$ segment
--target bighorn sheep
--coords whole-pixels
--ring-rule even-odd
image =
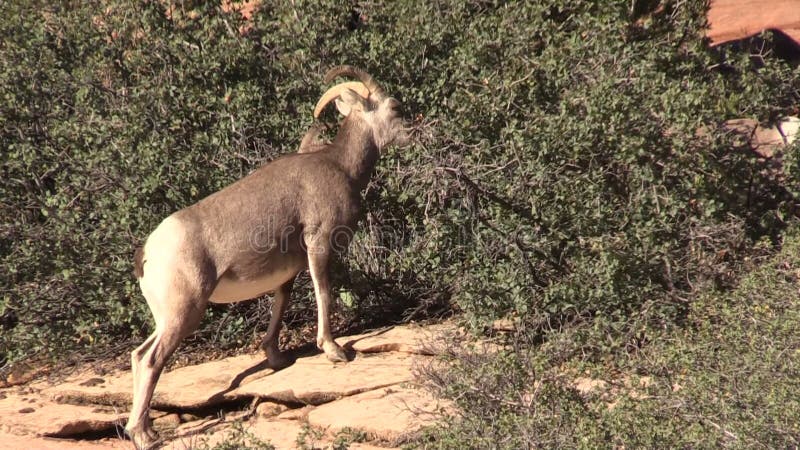
[[[324,78],[326,83],[341,75],[360,79],[331,87],[316,104],[315,118],[332,99],[344,119],[334,140],[328,144],[316,142],[317,130],[311,129],[303,140],[299,153],[278,158],[224,189],[167,217],[148,237],[144,246],[135,252],[135,273],[155,321],[155,330],[131,355],[133,378],[133,403],[126,430],[138,448],[150,447],[158,440],[147,415],[155,386],[165,364],[182,339],[193,332],[201,321],[207,303],[229,303],[250,299],[268,292],[275,293],[269,326],[261,345],[271,367],[280,368],[289,363],[278,347],[279,330],[296,274],[308,267],[313,283],[318,311],[317,345],[333,361],[347,361],[344,351],[333,339],[330,328],[328,308],[332,298],[329,271],[331,257],[337,246],[347,245],[360,214],[361,192],[366,186],[383,147],[407,140],[405,123],[398,113],[399,102],[386,94],[367,72],[349,66],[340,66],[329,71]]]

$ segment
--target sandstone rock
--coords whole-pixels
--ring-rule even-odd
[[[297,449],[296,443],[297,435],[302,431],[302,423],[295,421],[286,421],[254,420],[244,424],[244,430],[264,441],[268,441],[279,450],[286,449]],[[203,443],[213,446],[230,439],[231,429],[218,429],[204,435],[181,436],[176,439],[164,447],[165,449],[176,450],[190,450],[196,448]]]
[[[261,0],[246,0],[242,1],[228,0],[222,0],[221,4],[222,10],[226,12],[233,11],[239,12],[245,20],[250,20],[257,9],[261,5]]]
[[[28,383],[37,378],[50,373],[51,367],[50,365],[31,366],[23,362],[21,362],[16,364],[10,372],[4,377],[6,378],[0,376],[0,388],[7,388]]]
[[[183,423],[178,426],[175,431],[175,434],[180,437],[187,437],[203,433],[207,430],[223,422],[221,418],[218,417],[214,418],[205,418]]]
[[[275,419],[282,420],[290,420],[305,421],[310,413],[316,406],[311,405],[307,405],[301,408],[291,409],[284,412],[278,415]]]
[[[373,355],[359,355],[351,362],[333,365],[323,354],[301,359],[288,368],[275,372],[265,366],[263,356],[248,355],[182,368],[164,374],[157,385],[152,404],[153,408],[181,408],[192,409],[215,405],[225,401],[251,397],[260,397],[279,401],[312,404],[321,404],[337,398],[410,380],[411,376],[410,366],[412,356],[404,353],[382,353]],[[123,373],[107,378],[105,383],[93,385],[80,385],[87,380],[78,378],[58,386],[46,389],[42,393],[55,401],[65,403],[92,403],[118,406],[125,411],[130,406],[132,379],[130,373]]]
[[[93,441],[80,441],[42,437],[25,436],[21,436],[14,434],[10,434],[0,431],[0,447],[4,450],[124,450],[129,450],[133,447],[130,442],[119,439],[110,438]]]
[[[333,364],[322,354],[312,357],[299,359],[294,365],[243,385],[229,394],[238,397],[246,396],[266,398],[284,403],[302,403],[316,405],[326,403],[339,398],[412,380],[411,363],[414,356],[406,353],[380,353],[372,355],[360,355],[348,363]]]
[[[82,404],[91,403],[105,405],[114,405],[126,410],[130,404],[131,398],[132,380],[130,372],[120,372],[108,378],[108,382],[101,384],[85,383],[89,379],[93,378],[93,374],[89,373],[75,375],[59,385],[45,388],[41,391],[41,395],[58,403]]]
[[[297,436],[302,432],[303,424],[297,421],[281,421],[257,420],[253,423],[248,425],[245,429],[249,432],[263,440],[268,441],[279,450],[288,449],[297,449]]]
[[[286,405],[270,402],[262,402],[256,407],[256,412],[259,417],[267,418],[276,416],[282,413],[288,409]]]
[[[429,344],[437,341],[448,334],[456,331],[456,327],[450,323],[422,326],[399,326],[345,338],[338,340],[347,348],[351,348],[358,352],[369,353],[394,351],[426,355],[432,354]]]
[[[123,424],[127,416],[126,411],[117,411],[89,406],[67,405],[55,403],[43,399],[32,402],[27,398],[14,395],[7,395],[5,399],[0,400],[0,431],[22,435],[61,436],[69,436],[87,432],[102,431],[114,428],[117,424]]]
[[[190,413],[183,413],[181,414],[180,415],[180,419],[182,423],[198,421],[204,418]]]
[[[602,391],[607,389],[608,383],[604,380],[585,377],[579,377],[574,380],[573,385],[580,393],[586,395]]]
[[[216,405],[224,401],[250,397],[268,398],[284,402],[319,404],[344,396],[410,380],[410,356],[402,353],[428,354],[424,343],[437,340],[456,328],[448,323],[423,328],[414,326],[395,327],[385,331],[340,338],[338,342],[363,353],[396,352],[400,354],[359,355],[350,363],[334,365],[321,355],[300,359],[293,365],[276,373],[267,367],[265,360],[261,354],[239,356],[197,365],[184,367],[163,374],[158,382],[152,403],[153,408],[179,408],[192,409]],[[99,377],[89,372],[71,377],[65,383],[43,389],[42,394],[60,403],[91,403],[117,406],[127,411],[131,401],[132,379],[129,371]]]
[[[517,325],[516,320],[508,318],[503,319],[499,319],[492,322],[491,328],[492,330],[502,332],[511,332],[516,331]]]
[[[777,150],[786,145],[794,142],[800,135],[797,128],[800,128],[800,118],[794,117],[787,117],[772,127],[767,127],[761,126],[755,119],[733,119],[725,122],[725,128],[730,130],[740,135],[748,141],[754,152],[765,158],[771,158]]]
[[[407,433],[413,433],[441,416],[442,412],[450,410],[449,405],[434,398],[424,391],[406,387],[393,387],[369,391],[331,403],[320,406],[309,413],[308,420],[309,424],[334,432],[347,427],[365,431],[370,437],[388,440],[393,440]]]
[[[181,424],[181,420],[178,414],[173,413],[171,414],[167,414],[152,421],[154,427],[157,431],[168,430],[174,430]]]
[[[197,416],[152,411],[157,427],[174,428],[175,439],[164,447],[180,449],[196,447],[204,434],[212,445],[225,439],[230,422],[244,420],[248,431],[280,448],[296,448],[297,437],[306,419],[326,430],[326,445],[332,444],[336,431],[346,427],[364,430],[372,435],[387,439],[418,429],[428,418],[419,411],[429,413],[437,408],[437,403],[426,394],[398,386],[412,379],[412,363],[431,360],[426,341],[440,341],[456,328],[451,325],[436,325],[429,327],[398,327],[357,336],[339,338],[338,342],[358,351],[353,361],[334,365],[322,354],[300,358],[291,366],[276,372],[268,368],[262,355],[245,355],[178,369],[162,375],[154,397],[153,408],[187,409],[204,408],[228,401],[256,398],[263,399],[252,418],[249,411],[228,413],[221,417],[201,419]],[[98,442],[87,442],[85,447],[75,446],[83,443],[66,440],[44,440],[29,435],[63,436],[110,429],[124,425],[130,404],[132,379],[129,371],[99,374],[89,372],[74,375],[58,386],[50,386],[45,382],[0,391],[0,433],[30,436],[6,441],[0,436],[1,448],[11,448],[27,439],[38,439],[35,445],[22,445],[27,450],[34,448],[62,448],[69,449],[118,448],[114,442],[98,448]],[[304,404],[308,406],[289,410],[282,403]],[[362,443],[351,448],[381,448]],[[130,448],[130,442],[118,441],[122,448]]]
[[[191,409],[218,404],[230,398],[225,394],[240,384],[261,376],[265,376],[272,372],[266,365],[262,355],[242,355],[208,363],[184,367],[163,374],[157,384],[152,403],[153,408],[182,408]],[[104,377],[105,383],[86,383],[94,377],[91,373],[70,378],[63,384],[43,390],[43,394],[58,402],[75,403],[87,402],[110,405],[117,405],[127,409],[131,404],[132,378],[130,371]]]
[[[796,0],[771,0],[767,2],[763,0],[716,0],[711,2],[707,16],[709,23],[707,35],[711,40],[713,45],[744,38],[757,34],[766,29],[777,29],[781,31],[800,45],[800,9]]]

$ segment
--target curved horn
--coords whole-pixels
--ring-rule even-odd
[[[345,82],[334,86],[327,90],[322,96],[317,103],[314,110],[314,118],[318,118],[319,115],[328,103],[339,96],[344,90],[349,89],[353,90],[361,96],[367,98],[371,92],[365,83],[359,82]]]
[[[365,71],[350,65],[342,65],[331,68],[325,75],[324,82],[327,83],[339,76],[350,76],[359,80],[369,89],[370,93],[380,100],[384,95],[384,91],[376,81]]]

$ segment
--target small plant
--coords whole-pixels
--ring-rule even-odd
[[[259,438],[245,429],[243,423],[239,421],[234,421],[229,429],[224,440],[212,446],[205,441],[201,441],[199,445],[193,448],[196,450],[275,450],[275,447],[270,443]]]
[[[301,450],[322,450],[322,444],[325,434],[325,430],[317,427],[314,427],[307,423],[302,426],[301,430],[296,439],[297,448]]]
[[[364,431],[347,427],[345,427],[336,433],[332,446],[332,450],[347,450],[353,442],[354,443],[365,442],[367,439],[367,435]]]

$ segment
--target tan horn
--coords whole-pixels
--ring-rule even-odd
[[[372,95],[378,100],[382,100],[385,95],[383,90],[377,82],[365,71],[356,67],[348,65],[335,66],[327,72],[324,78],[324,82],[327,83],[340,76],[347,76],[355,78],[361,81],[369,90]]]
[[[327,90],[322,96],[317,103],[314,110],[314,118],[317,118],[328,103],[339,96],[345,90],[350,89],[354,91],[364,98],[368,98],[370,91],[364,83],[360,82],[345,82],[334,86]]]

